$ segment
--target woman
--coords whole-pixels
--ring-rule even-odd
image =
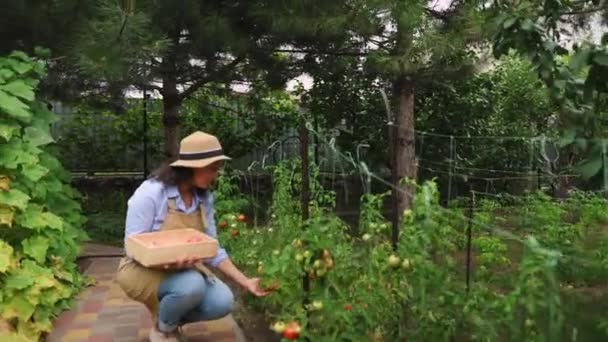
[[[144,267],[127,256],[120,262],[117,277],[119,284],[129,297],[146,305],[155,318],[156,324],[149,334],[150,342],[174,342],[179,340],[178,326],[192,322],[218,319],[230,313],[233,303],[233,295],[230,289],[210,272],[203,264],[216,268],[245,289],[256,296],[265,296],[267,293],[261,289],[259,279],[246,277],[230,260],[225,250],[219,246],[217,256],[207,260],[190,260],[176,255],[178,262],[153,269]],[[209,189],[218,174],[223,162],[230,159],[224,155],[221,145],[216,137],[202,132],[196,132],[181,141],[179,159],[156,170],[149,179],[142,183],[129,200],[126,220],[125,239],[134,234],[161,230],[191,228],[204,229],[205,233],[213,237],[217,237],[213,205],[213,196]]]

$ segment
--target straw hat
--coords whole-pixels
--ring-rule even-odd
[[[224,155],[222,147],[217,137],[200,131],[197,131],[181,140],[178,160],[172,163],[171,166],[194,168],[202,168],[214,163],[214,162],[232,159]]]

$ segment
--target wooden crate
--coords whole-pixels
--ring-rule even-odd
[[[217,255],[218,245],[217,240],[195,229],[176,229],[130,235],[125,244],[127,254],[141,264],[147,267],[163,265],[174,262],[181,258],[187,257],[201,259],[210,258]]]

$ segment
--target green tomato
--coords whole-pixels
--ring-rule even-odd
[[[312,302],[312,308],[315,310],[321,310],[323,307],[323,302],[319,300],[316,300]]]
[[[411,268],[411,263],[409,259],[405,258],[404,258],[401,265],[404,270],[410,270]]]
[[[391,267],[395,268],[399,266],[400,262],[401,261],[399,257],[395,255],[390,255],[388,259],[388,263]]]

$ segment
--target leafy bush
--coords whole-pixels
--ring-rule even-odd
[[[36,101],[34,92],[40,78],[44,76],[43,62],[38,62],[18,51],[9,56],[0,58],[0,312],[0,322],[8,326],[8,331],[0,331],[0,341],[37,341],[41,335],[50,331],[52,318],[60,312],[70,307],[72,298],[77,294],[83,284],[83,280],[77,271],[75,260],[79,251],[79,244],[85,237],[79,227],[84,223],[77,200],[78,194],[68,185],[69,177],[57,159],[53,156],[49,128],[55,118],[40,101]]]
[[[465,285],[467,216],[461,208],[445,208],[440,205],[437,184],[430,182],[418,185],[412,210],[404,211],[399,243],[395,251],[389,243],[390,229],[381,212],[384,194],[363,196],[359,236],[350,235],[345,223],[332,214],[332,196],[319,186],[316,177],[311,178],[312,195],[310,220],[302,221],[298,196],[301,180],[298,161],[284,163],[274,168],[273,181],[274,195],[269,226],[258,230],[236,222],[229,230],[220,230],[220,237],[235,261],[250,273],[257,273],[263,280],[263,285],[274,293],[265,298],[247,298],[246,303],[252,308],[266,314],[274,329],[280,330],[291,321],[301,325],[301,337],[316,341],[423,341],[556,341],[569,339],[598,340],[606,339],[601,318],[590,313],[594,309],[585,285],[603,277],[608,241],[604,236],[590,249],[585,249],[591,236],[584,232],[600,232],[605,219],[599,209],[607,203],[597,196],[587,196],[585,201],[577,200],[560,202],[539,194],[511,202],[509,207],[499,201],[484,200],[474,213],[472,224],[472,271],[470,289]],[[573,276],[578,278],[580,285],[572,286]]]

